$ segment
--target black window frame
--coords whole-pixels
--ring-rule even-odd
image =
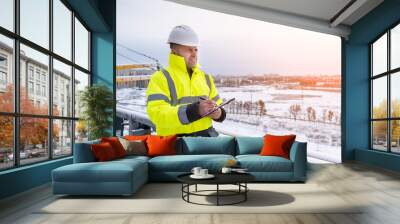
[[[374,39],[368,44],[369,50],[369,113],[369,149],[375,151],[385,152],[393,154],[400,154],[400,152],[393,152],[392,150],[391,121],[400,121],[400,117],[392,117],[391,104],[392,104],[391,97],[391,82],[392,76],[400,71],[400,67],[395,68],[391,69],[391,32],[395,27],[400,26],[400,21],[397,21],[388,28]],[[386,118],[373,118],[373,81],[377,79],[382,77],[386,77],[387,95],[387,114]],[[387,59],[387,68],[385,72],[379,74],[373,75],[373,44],[378,40],[386,34],[387,36],[386,40],[387,42],[387,53],[386,51]],[[375,149],[373,142],[374,138],[373,133],[373,122],[377,121],[387,121],[387,126],[386,151]]]
[[[76,121],[81,119],[75,116],[75,108],[71,107],[71,116],[53,116],[53,58],[67,65],[71,66],[71,84],[72,100],[71,105],[75,104],[75,69],[76,69],[88,75],[89,79],[88,85],[91,86],[93,81],[91,65],[92,65],[91,58],[91,41],[92,31],[89,27],[79,15],[65,0],[58,0],[67,8],[71,11],[71,59],[67,59],[53,51],[53,0],[48,0],[49,6],[49,38],[48,49],[39,45],[20,35],[20,0],[13,0],[13,7],[14,12],[13,17],[13,26],[14,30],[9,30],[0,26],[0,35],[9,38],[13,41],[13,62],[12,73],[14,81],[14,99],[13,112],[6,112],[0,111],[0,116],[9,117],[13,118],[13,166],[0,168],[0,172],[15,169],[21,167],[28,166],[53,160],[57,160],[73,156],[74,150]],[[48,111],[47,115],[30,114],[22,113],[20,111],[20,43],[48,56],[49,60],[48,65],[48,84],[47,88],[48,92]],[[48,125],[48,134],[47,139],[48,143],[48,157],[37,162],[21,164],[20,159],[20,119],[24,117],[33,118],[42,118],[47,119]],[[71,154],[54,157],[53,152],[52,136],[53,130],[53,123],[58,120],[63,120],[70,121],[72,126],[71,141]],[[81,23],[88,32],[88,70],[75,63],[75,18]],[[29,80],[29,74],[26,74]]]

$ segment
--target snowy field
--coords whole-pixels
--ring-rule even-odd
[[[266,86],[253,86],[229,87],[218,87],[220,96],[224,99],[228,99],[234,97],[238,101],[250,101],[255,102],[262,99],[265,103],[266,115],[261,116],[257,115],[237,114],[228,113],[226,120],[222,123],[214,122],[214,127],[222,134],[240,136],[262,136],[266,133],[275,134],[296,134],[296,141],[303,141],[308,143],[308,158],[309,162],[320,162],[327,161],[335,163],[341,163],[341,148],[340,103],[341,93],[337,92],[306,90],[289,90],[278,89]],[[124,88],[117,91],[117,96],[118,106],[122,106],[138,112],[146,113],[145,89]],[[290,115],[289,109],[292,104],[299,104],[301,107],[296,120]],[[316,115],[316,119],[311,121],[307,119],[307,107],[312,107],[315,111]],[[335,116],[328,120],[323,115],[327,111],[332,111]]]

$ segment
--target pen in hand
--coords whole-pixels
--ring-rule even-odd
[[[198,98],[201,100],[206,100],[212,102],[213,102],[213,108],[209,108],[211,109],[200,117],[202,117],[206,116],[210,114],[215,111],[216,108],[217,110],[218,105],[213,101],[205,97],[201,96]],[[201,102],[200,100],[199,102]]]
[[[199,98],[202,100],[208,100],[210,99],[200,96]],[[212,101],[212,100],[211,99],[211,101]],[[216,107],[216,104],[215,105]]]

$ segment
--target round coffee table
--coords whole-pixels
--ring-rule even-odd
[[[186,174],[178,175],[177,180],[182,183],[181,192],[182,190],[182,199],[187,202],[190,203],[202,205],[217,205],[217,206],[238,204],[247,200],[247,193],[249,190],[246,184],[255,180],[254,176],[248,173],[229,173],[225,174],[221,173],[215,173],[213,174],[215,177],[211,179],[195,179],[190,177],[191,173]],[[216,197],[216,204],[207,204],[197,203],[190,200],[190,196]],[[229,203],[220,203],[221,197],[229,197],[232,196],[241,196],[239,200]],[[216,190],[198,190],[196,185],[216,185]],[[234,185],[238,186],[238,190],[228,190],[220,189],[220,185]],[[195,191],[190,191],[190,186],[195,185]],[[204,193],[215,192],[215,194],[206,194]]]

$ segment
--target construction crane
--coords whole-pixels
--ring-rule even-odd
[[[138,51],[125,46],[120,44],[116,44],[119,46],[125,49],[134,53],[142,56],[154,61],[156,63],[157,69],[158,71],[162,67],[158,59],[155,58],[147,55]]]

